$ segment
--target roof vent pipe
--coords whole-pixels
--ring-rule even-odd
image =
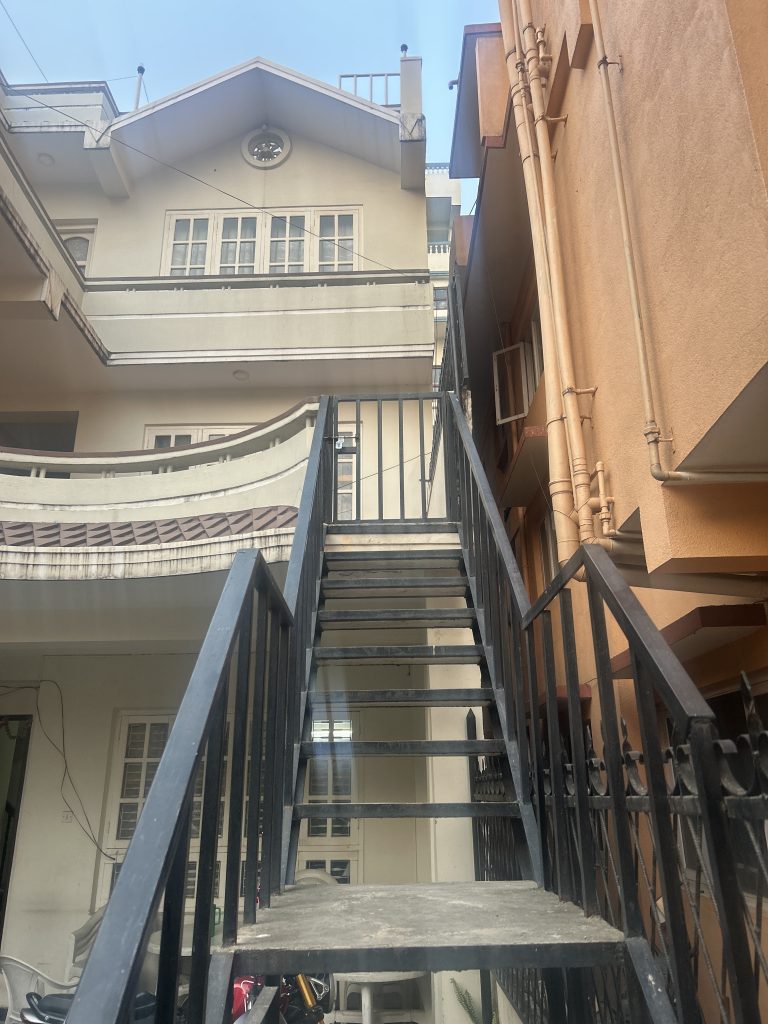
[[[137,76],[136,87],[133,110],[137,110],[140,105],[141,90],[145,71],[145,67],[140,63],[137,67]]]

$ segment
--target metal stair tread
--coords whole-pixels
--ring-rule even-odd
[[[314,817],[326,818],[331,817],[350,819],[379,818],[448,818],[502,817],[519,816],[519,807],[516,801],[463,802],[414,802],[381,801],[358,803],[302,803],[294,805],[293,814],[294,819],[304,819]]]
[[[314,653],[317,663],[344,662],[348,664],[356,662],[368,663],[372,662],[395,664],[405,663],[444,664],[477,664],[485,657],[481,645],[457,645],[399,645],[327,647],[316,647]]]
[[[471,628],[477,618],[474,608],[454,609],[440,608],[421,611],[410,609],[364,609],[342,610],[321,610],[318,614],[318,623],[324,629],[335,628],[358,629],[362,628],[379,629],[399,628],[404,629],[457,628]]]
[[[399,706],[474,707],[493,703],[494,695],[489,687],[479,688],[461,688],[381,690],[355,690],[309,691],[309,701],[312,707],[327,707],[332,705],[355,706],[370,704]]]
[[[537,967],[620,965],[624,936],[598,917],[586,918],[580,909],[527,881],[519,882],[446,882],[400,885],[346,885],[292,886],[272,897],[271,908],[258,910],[255,924],[242,927],[236,949],[236,971],[268,974],[320,970],[329,972],[421,970],[430,971]]]
[[[469,586],[468,578],[462,574],[451,576],[420,577],[412,576],[386,577],[375,578],[369,577],[331,579],[327,577],[322,579],[321,584],[324,593],[341,592],[370,592],[378,590],[387,591],[409,591],[414,596],[433,596],[436,590],[447,596],[465,596]],[[415,593],[423,590],[422,594]]]
[[[502,740],[399,740],[325,741],[305,741],[300,744],[301,755],[305,757],[362,756],[486,756],[502,755],[506,750]]]

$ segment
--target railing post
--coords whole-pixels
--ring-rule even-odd
[[[182,829],[165,888],[155,1010],[155,1024],[173,1024],[176,1020],[179,972],[181,961],[189,839],[190,812],[191,802],[188,801],[185,824]]]
[[[276,612],[270,610],[269,625],[269,648],[267,682],[267,704],[265,734],[265,750],[263,792],[264,796],[261,850],[261,868],[259,892],[259,902],[261,907],[268,908],[271,902],[271,895],[274,890],[273,879],[274,872],[279,874],[279,862],[276,866],[272,861],[273,847],[272,835],[275,817],[274,804],[282,804],[282,793],[277,792],[276,774],[277,754],[277,707],[280,621]]]
[[[561,899],[571,901],[574,896],[568,855],[569,835],[565,797],[565,782],[558,714],[551,613],[547,611],[542,614],[542,633],[544,653],[544,678],[546,695],[547,727],[554,851],[554,864],[557,880],[557,892]]]

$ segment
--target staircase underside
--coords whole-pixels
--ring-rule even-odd
[[[256,925],[246,926],[239,932],[237,952],[238,969],[264,974],[310,971],[337,972],[431,971],[533,967],[573,967],[619,963],[625,937],[599,918],[585,918],[581,910],[528,881],[512,882],[459,882],[381,886],[296,885],[273,898],[271,908],[258,911]]]

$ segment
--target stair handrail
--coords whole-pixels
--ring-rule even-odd
[[[189,1020],[201,1020],[206,1001],[212,935],[211,912],[219,830],[219,807],[226,718],[230,697],[234,708],[229,774],[230,810],[224,833],[235,856],[227,856],[222,943],[231,947],[236,941],[246,764],[249,772],[249,816],[244,878],[247,922],[255,920],[256,902],[265,907],[284,883],[286,812],[292,802],[299,728],[306,696],[308,658],[301,661],[314,636],[318,580],[322,564],[324,527],[330,506],[329,398],[320,399],[284,593],[278,586],[260,550],[240,551],[235,555],[119,874],[68,1016],[69,1024],[121,1024],[127,1016],[151,933],[156,930],[158,900],[165,894],[160,944],[156,1020],[174,1019],[176,1004],[194,784],[204,758],[206,765],[199,829],[200,853],[197,871],[188,1008]],[[246,736],[249,707],[251,712],[250,748]]]
[[[739,881],[727,801],[732,793],[755,793],[757,826],[765,812],[756,782],[741,787],[728,758],[738,756],[735,744],[719,740],[712,710],[604,549],[584,544],[531,605],[457,395],[447,393],[444,437],[447,491],[461,541],[502,726],[534,868],[539,855],[544,884],[564,899],[580,903],[586,915],[599,914],[624,931],[635,980],[648,1001],[667,986],[682,1021],[702,1019],[695,959],[705,939],[699,921],[700,908],[684,879],[688,868],[676,827],[686,829],[693,814],[699,830],[695,845],[696,870],[704,876],[719,933],[713,941],[727,984],[711,972],[721,1002],[731,1001],[736,1021],[758,1020],[757,967],[768,980],[764,953]],[[581,686],[585,649],[577,644],[573,606],[585,593],[598,700],[600,737],[585,728]],[[606,608],[626,640],[630,671],[613,655]],[[662,745],[659,712],[673,723],[674,737]],[[509,869],[509,850],[499,850],[497,864],[503,878]],[[632,680],[632,689],[615,685],[617,672]],[[527,806],[534,811],[534,830],[524,816]],[[614,874],[600,887],[599,870]],[[637,818],[645,820],[643,839]]]
[[[223,732],[228,677],[238,639],[245,636],[250,647],[250,611],[253,592],[263,596],[272,614],[287,627],[292,618],[281,591],[259,550],[237,552],[208,628],[146,801],[127,851],[67,1019],[70,1024],[121,1024],[133,997],[150,933],[155,929],[157,901],[166,888],[160,956],[161,969],[174,962],[178,966],[181,918],[170,911],[168,893],[172,888],[182,911],[187,861],[187,834],[195,778],[205,752],[213,759],[211,745]],[[204,918],[198,891],[193,946],[193,963],[207,958],[210,947],[209,921]],[[215,839],[218,822],[218,785],[215,794],[215,808],[205,793],[200,827],[201,843],[198,889],[204,856],[203,841],[207,823],[213,822]],[[168,998],[169,978],[160,972],[158,1004]],[[213,858],[207,857],[212,872],[215,849]],[[176,951],[171,949],[175,933]]]

